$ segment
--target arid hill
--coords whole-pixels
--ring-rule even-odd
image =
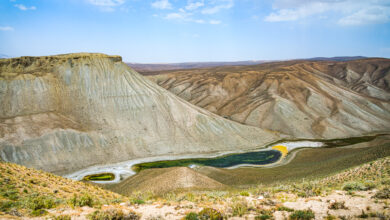
[[[336,138],[354,136],[375,132],[390,131],[390,59],[364,59],[346,62],[315,61],[292,61],[268,63],[250,66],[237,66],[154,72],[149,78],[159,85],[191,103],[224,117],[241,123],[288,134],[298,138]]]
[[[134,159],[154,156],[208,153],[255,149],[280,138],[277,134],[254,127],[233,122],[188,103],[146,79],[121,61],[121,57],[98,54],[83,54],[83,53],[43,57],[24,57],[0,60],[0,156],[2,160],[61,174],[65,174],[91,166],[118,162]]]
[[[227,188],[227,186],[211,178],[197,172],[190,168],[186,167],[171,167],[173,168],[168,168],[150,169],[142,171],[136,175],[129,178],[118,184],[114,185],[115,186],[109,189],[123,195],[131,195],[131,193],[139,191],[144,192],[151,192],[155,194],[160,194],[170,192],[177,190],[195,190],[204,189],[211,190],[222,189]]]

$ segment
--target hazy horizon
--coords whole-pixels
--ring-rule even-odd
[[[21,0],[3,0],[0,7],[0,53],[11,57],[22,56],[38,56],[82,52],[96,52],[122,56],[125,62],[142,63],[222,62],[261,60],[283,60],[319,57],[360,56],[390,58],[390,0],[312,0],[273,0],[267,1],[245,0],[188,0],[184,1],[172,0],[151,0],[147,1],[135,0],[54,0],[39,0],[35,1]]]

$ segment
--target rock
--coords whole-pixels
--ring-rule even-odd
[[[259,200],[264,200],[264,196],[261,195],[256,198]]]

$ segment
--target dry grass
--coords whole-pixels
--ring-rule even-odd
[[[13,212],[16,208],[21,215],[36,215],[45,214],[44,210],[59,206],[68,206],[73,205],[78,206],[89,205],[89,206],[113,203],[124,199],[124,197],[91,184],[72,180],[41,171],[24,167],[16,164],[0,162],[0,211],[6,213]]]

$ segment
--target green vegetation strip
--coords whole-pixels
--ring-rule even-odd
[[[137,164],[133,166],[133,170],[137,172],[141,171],[145,169],[158,168],[163,168],[185,166],[189,166],[193,164],[198,165],[217,167],[221,168],[234,166],[241,164],[246,164],[261,165],[273,163],[279,160],[282,155],[280,151],[274,150],[270,150],[266,151],[250,152],[246,153],[234,154],[213,158],[199,158],[176,160],[160,161],[145,163]]]
[[[112,173],[99,173],[101,174],[96,174],[88,175],[84,177],[83,176],[83,180],[88,181],[110,181],[115,179],[115,175]]]
[[[202,167],[198,172],[202,173],[224,184],[232,186],[236,186],[264,184],[272,184],[281,182],[301,180],[303,178],[307,180],[322,177],[336,173],[349,168],[355,166],[381,158],[388,156],[390,156],[390,143],[377,145],[375,144],[370,147],[362,148],[318,148],[306,149],[299,151],[294,159],[289,163],[282,166],[271,168],[240,168],[232,170],[226,169],[211,169],[207,167]]]

